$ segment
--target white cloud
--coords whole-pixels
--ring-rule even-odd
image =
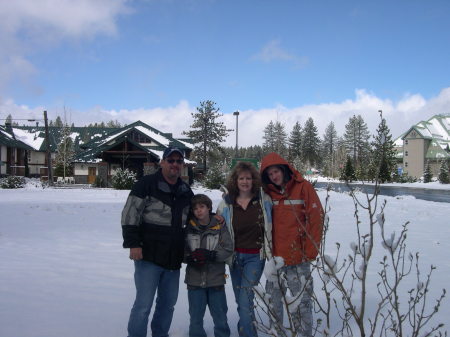
[[[400,100],[381,99],[374,94],[362,89],[355,90],[355,97],[341,102],[334,102],[288,108],[280,104],[272,108],[240,111],[239,120],[239,146],[262,145],[263,141],[263,131],[268,122],[278,120],[284,124],[289,134],[293,125],[297,120],[303,125],[308,118],[312,117],[321,137],[327,125],[333,120],[340,136],[344,133],[346,123],[351,116],[360,114],[368,125],[370,132],[374,133],[379,122],[379,115],[378,110],[382,110],[394,138],[398,137],[412,125],[430,118],[434,115],[450,113],[450,87],[442,90],[438,95],[427,100],[419,94],[411,95],[406,95]],[[169,107],[141,108],[136,109],[108,110],[97,107],[82,112],[69,110],[71,120],[77,125],[85,125],[96,122],[115,120],[128,124],[140,120],[161,131],[173,133],[174,137],[183,137],[182,132],[189,129],[192,122],[191,113],[195,111],[195,107],[190,105],[188,101],[180,101],[177,105]],[[5,118],[10,112],[14,118],[42,118],[43,108],[39,107],[32,108],[25,106],[20,106],[9,100],[0,103],[0,118]],[[229,129],[235,129],[236,117],[230,113],[224,115],[221,119]],[[55,119],[57,115],[62,115],[62,107],[48,108],[49,118]],[[231,131],[225,145],[230,146],[235,146],[235,133]]]
[[[265,63],[269,63],[275,61],[284,61],[292,63],[296,68],[300,68],[305,66],[308,62],[308,59],[305,57],[301,57],[294,54],[288,52],[288,51],[281,47],[281,40],[275,39],[268,42],[262,49],[262,50],[252,57],[252,59],[259,60]]]
[[[127,6],[127,0],[98,0],[94,1],[88,0],[42,0],[36,1],[20,0],[1,1],[0,12],[0,93],[4,91],[5,87],[13,80],[25,83],[38,71],[29,59],[29,55],[43,49],[47,49],[60,42],[67,39],[75,40],[92,38],[100,34],[115,35],[117,31],[116,22],[118,16],[131,11]]]
[[[1,30],[10,34],[24,33],[29,36],[37,39],[46,38],[48,34],[62,37],[77,37],[92,36],[98,34],[116,34],[116,19],[119,14],[125,13],[130,10],[126,7],[126,0],[98,0],[94,1],[88,0],[41,0],[37,1],[21,0],[15,0],[13,1],[2,1],[2,5],[0,11],[0,24]]]

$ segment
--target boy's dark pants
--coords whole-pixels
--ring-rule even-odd
[[[205,337],[207,336],[203,326],[203,320],[207,305],[208,306],[214,323],[214,337],[230,337],[230,330],[227,321],[227,304],[224,286],[202,288],[198,287],[188,286],[188,295],[190,319],[189,337]]]

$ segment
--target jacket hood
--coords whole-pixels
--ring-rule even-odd
[[[189,226],[192,230],[200,232],[203,231],[211,230],[215,231],[216,230],[220,230],[221,225],[219,224],[217,219],[215,217],[215,213],[210,213],[210,223],[206,226],[201,226],[195,219],[191,219],[189,222]]]
[[[262,181],[265,186],[273,185],[267,175],[266,169],[271,166],[281,166],[284,172],[285,178],[290,178],[286,180],[293,179],[301,183],[304,179],[301,174],[282,157],[278,153],[272,152],[263,157],[260,170],[261,176]]]

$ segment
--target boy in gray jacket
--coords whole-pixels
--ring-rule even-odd
[[[185,282],[187,284],[190,319],[189,337],[207,337],[203,325],[203,320],[207,305],[214,322],[214,337],[230,337],[230,331],[227,321],[227,304],[224,286],[226,282],[225,265],[225,260],[233,254],[233,243],[225,223],[220,224],[212,213],[212,201],[207,195],[197,194],[192,199],[191,204],[193,217],[189,222],[187,229],[185,255],[185,262],[187,262]]]

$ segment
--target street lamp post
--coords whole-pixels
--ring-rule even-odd
[[[236,141],[235,156],[237,159],[238,155],[238,120],[239,112],[238,110],[234,112],[233,115],[236,116]]]

